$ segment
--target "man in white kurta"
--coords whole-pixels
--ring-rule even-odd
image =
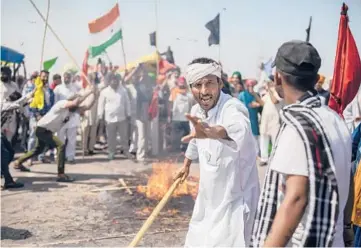
[[[82,140],[82,145],[86,155],[93,155],[94,153],[94,147],[96,143],[97,120],[97,107],[98,98],[97,100],[96,98],[94,103],[90,109],[84,112],[83,116],[81,118]],[[91,84],[87,84],[85,88],[80,90],[80,91],[83,95],[89,88],[93,87],[97,87],[94,82],[95,76],[92,75],[87,77],[90,80]],[[93,99],[89,98],[85,99],[84,103],[87,104]]]
[[[108,74],[110,85],[105,88],[100,94],[97,113],[99,120],[104,114],[105,118],[107,135],[108,147],[108,156],[109,160],[113,160],[116,152],[117,140],[118,133],[119,134],[122,148],[125,155],[130,158],[129,152],[129,148],[128,129],[130,117],[130,102],[129,98],[128,93],[124,87],[120,84],[120,80],[116,76],[112,74]]]
[[[61,128],[57,134],[58,138],[64,143],[66,143],[66,158],[69,163],[75,163],[76,145],[77,128],[80,124],[80,117],[78,113],[74,113],[66,124]],[[70,95],[71,96],[79,93],[78,89],[72,82],[71,72],[65,72],[63,76],[63,83],[59,85],[54,89],[55,103],[59,101],[68,99]]]
[[[259,185],[258,174],[256,165],[257,149],[256,141],[253,137],[246,107],[235,98],[221,92],[222,85],[221,76],[221,68],[219,64],[210,59],[202,58],[193,61],[186,70],[186,78],[197,104],[192,107],[191,114],[186,116],[191,122],[191,134],[181,140],[190,142],[185,155],[184,167],[177,176],[184,180],[188,174],[192,161],[198,158],[200,170],[199,190],[185,243],[185,247],[244,247],[250,244],[251,233],[259,194]]]

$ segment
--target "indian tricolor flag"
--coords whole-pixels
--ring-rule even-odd
[[[122,33],[120,21],[120,16],[119,7],[117,3],[108,13],[97,19],[89,23],[88,25],[91,36],[91,45],[89,50],[91,57],[95,57],[101,54],[109,47],[115,43],[122,38]]]

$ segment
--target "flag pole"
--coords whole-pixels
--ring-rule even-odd
[[[157,75],[156,79],[157,79],[159,72],[159,59],[158,52],[159,54],[158,47],[158,36],[159,38],[158,31],[158,11],[157,0],[155,0],[155,10],[156,26],[155,39],[156,43],[155,41],[156,55],[156,63],[157,61],[156,65],[157,71],[156,75]]]
[[[310,16],[308,28],[306,30],[306,42],[309,42],[310,40],[310,35],[312,23],[312,16]]]
[[[159,142],[160,136],[159,138],[160,134],[159,118],[159,114],[158,112],[157,116],[152,122],[153,127],[155,127],[152,132],[153,132],[154,141],[153,142],[157,145],[153,146],[155,145],[152,146],[153,151],[152,151],[154,155],[158,155],[160,150],[160,140]],[[155,42],[156,54],[156,73],[155,82],[157,85],[157,81],[159,73],[159,58],[158,41],[159,34],[158,29],[158,0],[155,0],[155,19],[156,23],[155,34],[155,38],[156,44]]]
[[[123,38],[122,36],[121,43],[123,56],[124,64],[125,70],[127,66],[126,57],[125,49],[124,48]]]
[[[218,53],[218,60],[220,64],[221,62],[221,38],[220,40],[221,36],[221,15],[222,11],[220,11],[219,16],[219,38]]]
[[[123,38],[124,40],[123,31],[123,27],[121,19],[121,16],[119,16],[121,26],[122,30],[121,29],[122,33],[121,42],[122,51],[124,66],[125,70],[128,68],[126,68],[127,66],[126,54],[125,52]],[[120,3],[119,5],[118,1],[116,1],[116,4],[118,4],[118,8],[120,8]],[[120,10],[119,11],[120,13]]]
[[[47,24],[48,22],[50,6],[50,0],[48,0],[47,12],[45,22],[44,32],[43,36],[42,47],[41,55],[40,66],[40,71],[42,70],[43,66],[43,61],[45,46],[45,42],[47,30],[48,24]]]

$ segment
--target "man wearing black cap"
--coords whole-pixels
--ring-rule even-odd
[[[344,122],[335,112],[322,104],[315,91],[314,87],[318,79],[318,71],[321,65],[321,59],[316,49],[309,43],[301,41],[291,41],[283,44],[278,50],[274,64],[276,68],[275,79],[277,90],[287,105],[280,111],[281,127],[275,143],[273,154],[270,159],[268,170],[257,211],[252,238],[253,247],[268,246],[272,247],[289,246],[309,247],[314,246],[343,246],[343,210],[346,204],[349,188],[351,161],[350,163],[351,151],[350,135]]]
[[[15,92],[20,92],[16,83],[12,81],[11,76],[12,78],[12,72],[10,68],[6,66],[2,67],[1,68],[1,74],[0,95],[0,100],[2,105],[6,100],[11,95]],[[2,130],[7,139],[11,142],[14,135],[16,131],[16,113],[14,112],[11,114],[13,115],[11,119],[6,125],[2,125]]]

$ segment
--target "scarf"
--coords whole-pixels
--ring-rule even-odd
[[[335,167],[329,139],[325,133],[322,125],[321,119],[313,109],[321,106],[320,99],[311,92],[307,92],[299,101],[303,103],[298,103],[286,106],[280,112],[280,116],[282,121],[282,125],[276,139],[275,145],[270,160],[271,162],[277,148],[279,137],[287,125],[289,125],[296,129],[304,143],[306,151],[308,166],[308,179],[309,187],[308,206],[309,210],[306,219],[306,224],[304,228],[304,232],[298,244],[301,247],[327,247],[332,246],[339,209],[339,199],[337,182],[335,174]],[[258,207],[252,235],[252,244],[256,247],[263,246],[265,240],[270,230],[277,211],[277,203],[279,198],[278,191],[280,184],[280,175],[278,172],[268,169]]]
[[[30,105],[31,108],[35,108],[40,110],[44,108],[45,95],[43,89],[44,84],[40,78],[41,77],[37,77],[34,83],[35,85],[35,90],[34,97]]]
[[[186,82],[190,85],[197,81],[198,80],[208,75],[214,75],[221,79],[222,74],[222,70],[221,66],[218,63],[214,62],[213,63],[205,64],[196,63],[188,66],[185,73]]]

